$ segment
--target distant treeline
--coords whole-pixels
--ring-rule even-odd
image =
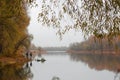
[[[81,50],[116,50],[120,49],[120,36],[117,36],[110,40],[106,37],[107,38],[100,39],[93,36],[90,37],[86,40],[82,42],[78,43],[79,42],[70,44],[69,49],[70,50],[80,51]]]
[[[66,47],[44,47],[43,49],[47,51],[67,51],[69,49]]]

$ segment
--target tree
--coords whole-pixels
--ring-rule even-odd
[[[8,56],[14,54],[15,51],[16,53],[16,49],[18,50],[19,46],[18,45],[18,44],[21,45],[23,45],[23,42],[24,44],[27,43],[26,46],[29,45],[30,45],[30,40],[32,39],[28,38],[27,38],[23,40],[22,39],[25,37],[25,36],[29,36],[27,29],[27,27],[29,23],[30,19],[27,14],[27,4],[26,0],[1,0],[0,3],[0,53]],[[23,41],[22,43],[21,40],[22,40]],[[16,48],[16,47],[17,45],[18,47]],[[25,45],[24,46],[25,48]]]
[[[85,35],[90,35],[92,34],[96,36],[97,37],[102,38],[106,36],[109,38],[111,38],[117,35],[120,35],[120,0],[61,0],[42,0],[41,9],[38,17],[38,21],[42,22],[42,24],[44,24],[48,26],[51,26],[57,29],[58,29],[58,34],[61,35],[65,33],[65,32],[71,30],[69,29],[73,29],[77,30],[81,29]]]

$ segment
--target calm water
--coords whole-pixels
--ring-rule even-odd
[[[22,69],[17,69],[14,67],[13,66],[9,67],[10,66],[4,67],[4,69],[0,69],[0,80],[120,80],[120,57],[116,56],[93,55],[86,55],[70,54],[63,52],[48,52],[48,54],[40,55],[35,57],[35,59],[31,62],[28,63],[24,65]],[[43,57],[46,61],[44,62],[38,61],[36,60],[41,60]],[[14,79],[10,79],[11,77],[15,77]],[[11,71],[11,73],[8,72]],[[7,76],[9,77],[4,77]]]
[[[107,57],[100,55],[95,56],[91,55],[75,55],[71,54],[71,55],[64,52],[48,52],[48,54],[41,55],[46,59],[46,62],[42,63],[41,63],[34,61],[33,62],[33,66],[31,67],[31,71],[33,74],[32,80],[118,80],[119,76],[119,73],[115,72],[120,68],[120,59],[119,57],[105,56]],[[59,79],[54,79],[57,78]],[[111,62],[112,61],[114,62]]]

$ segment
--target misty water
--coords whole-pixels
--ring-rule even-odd
[[[91,55],[76,54],[72,54],[64,52],[65,51],[61,52],[57,51],[53,52],[49,51],[51,52],[47,52],[47,54],[37,55],[34,57],[33,61],[31,61],[27,63],[20,69],[18,69],[14,66],[9,66],[9,65],[1,69],[0,70],[0,74],[1,80],[120,80],[120,57],[111,55],[95,55],[91,54]],[[47,61],[41,61],[41,59],[45,59]]]

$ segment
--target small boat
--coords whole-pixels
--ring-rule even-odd
[[[43,58],[39,59],[36,59],[37,62],[41,62],[39,61],[44,62],[47,61]]]
[[[41,62],[44,62],[47,61],[43,58],[42,57]]]

